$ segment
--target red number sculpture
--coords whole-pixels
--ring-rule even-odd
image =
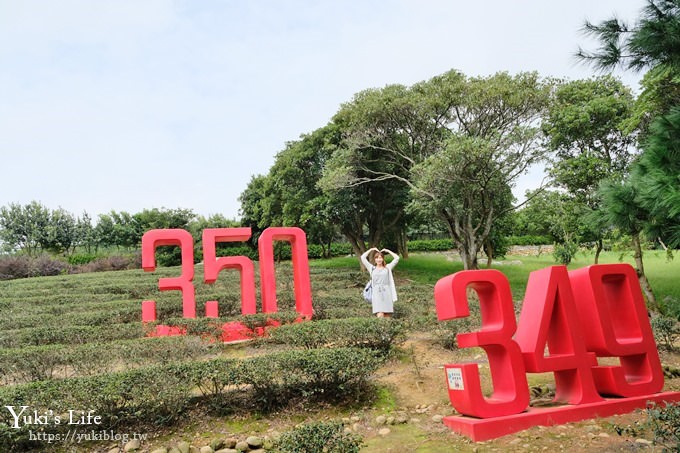
[[[488,356],[494,391],[488,399],[483,396],[477,364],[445,364],[449,386],[449,397],[456,410],[464,414],[484,418],[515,414],[525,410],[529,403],[529,392],[520,347],[511,339],[516,329],[516,323],[509,283],[504,274],[495,270],[480,270],[457,273],[439,280],[435,287],[435,297],[438,319],[445,320],[469,316],[468,287],[474,289],[479,297],[482,320],[481,330],[473,333],[458,334],[457,338],[459,347],[464,348],[478,346],[483,348]]]
[[[556,266],[530,273],[518,329],[516,329],[509,285],[506,278],[498,271],[463,271],[439,280],[435,287],[435,301],[439,320],[465,317],[469,315],[467,291],[469,286],[478,292],[481,306],[482,326],[480,331],[456,336],[460,347],[481,346],[487,352],[494,391],[489,399],[482,395],[478,368],[475,364],[445,365],[451,402],[463,416],[445,416],[443,422],[452,429],[475,440],[485,440],[516,432],[538,424],[549,425],[630,412],[654,403],[661,405],[680,400],[680,392],[657,393],[663,389],[663,372],[635,270],[628,264],[593,265],[568,273],[565,266]],[[524,409],[528,406],[528,392],[525,369],[531,372],[554,372],[556,388],[556,401],[570,403],[562,406]],[[596,357],[615,357],[619,359],[620,366],[600,366]],[[604,398],[612,395],[620,398]]]
[[[176,245],[181,247],[182,272],[179,277],[171,278],[159,278],[158,289],[162,291],[173,290],[178,290],[182,292],[183,310],[183,318],[196,318],[195,290],[192,282],[194,275],[193,250],[193,238],[187,231],[180,229],[166,229],[164,230],[151,230],[145,233],[142,238],[142,267],[147,273],[156,270],[155,251],[158,246]],[[156,320],[155,301],[143,301],[143,321],[148,322]],[[153,316],[152,320],[147,318]]]
[[[294,287],[296,304],[296,311],[303,316],[311,317],[313,313],[311,294],[311,285],[307,252],[306,235],[302,229],[295,227],[270,227],[265,230],[258,240],[258,245],[262,302],[262,309],[264,313],[277,312],[276,283],[273,249],[273,241],[287,241],[291,244]]]
[[[519,322],[516,340],[522,350],[526,369],[530,372],[554,372],[556,389],[555,400],[572,404],[579,404],[603,401],[596,389],[591,371],[592,367],[597,365],[595,354],[587,351],[577,313],[567,270],[565,266],[554,266],[530,273]],[[547,344],[549,356],[543,356]]]
[[[570,272],[570,278],[580,290],[580,296],[577,300],[580,318],[584,326],[588,348],[601,357],[619,357],[621,366],[601,366],[593,369],[596,384],[600,393],[628,397],[656,393],[663,389],[663,373],[657,349],[636,273],[631,266],[624,264],[608,264],[587,267]]]
[[[277,312],[276,286],[273,251],[273,240],[283,240],[291,242],[294,285],[295,289],[296,309],[302,318],[311,318],[313,312],[311,294],[311,286],[305,232],[298,228],[268,228],[262,234],[259,241],[261,284],[262,282],[263,313]],[[238,268],[241,278],[241,311],[244,315],[257,313],[253,262],[245,256],[216,257],[216,243],[224,242],[247,241],[251,236],[251,228],[218,228],[203,230],[204,279],[205,283],[214,283],[222,269]],[[142,237],[142,266],[145,271],[155,271],[155,251],[158,246],[169,245],[177,245],[181,247],[182,255],[182,273],[180,277],[159,279],[159,290],[182,290],[184,318],[196,318],[195,291],[192,281],[194,276],[193,251],[193,239],[187,231],[179,229],[150,230]],[[264,335],[264,328],[253,330],[238,321],[223,324],[223,341],[228,342],[248,339],[255,335]],[[156,303],[152,300],[142,301],[142,322],[156,322]],[[171,335],[181,335],[185,333],[181,328],[158,325],[152,335],[160,336]],[[219,314],[218,301],[213,300],[205,302],[206,317],[217,318]],[[279,324],[276,320],[268,320],[267,326],[275,326]]]
[[[218,229],[204,229],[202,235],[204,262],[204,282],[213,284],[217,279],[219,272],[223,269],[238,269],[241,278],[242,315],[256,314],[256,305],[254,271],[253,261],[244,256],[216,257],[216,243],[221,242],[247,241],[251,236],[251,228],[222,228]],[[213,317],[217,317],[217,301],[208,301],[205,306],[216,307],[210,310]]]

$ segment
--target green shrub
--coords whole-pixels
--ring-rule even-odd
[[[569,265],[576,254],[579,248],[578,244],[571,242],[567,242],[563,243],[559,243],[555,244],[554,249],[553,255],[556,262],[563,265]]]
[[[305,399],[312,401],[341,401],[352,396],[358,396],[367,386],[369,376],[383,362],[370,351],[353,348],[328,349],[292,350],[248,359],[241,362],[240,375],[241,383],[252,386],[252,399],[262,409],[268,410]]]
[[[145,335],[144,329],[141,323],[125,323],[97,326],[79,326],[49,327],[42,327],[0,331],[0,348],[16,348],[26,346],[35,346],[53,344],[78,344],[94,342],[102,342],[125,339],[140,338]]]
[[[172,424],[186,412],[195,398],[192,389],[198,388],[207,407],[220,407],[237,402],[243,407],[263,411],[296,403],[339,402],[351,397],[359,398],[368,387],[370,374],[383,362],[370,351],[353,348],[330,349],[286,351],[241,360],[219,359],[158,365],[95,376],[69,378],[0,387],[0,400],[6,405],[29,406],[41,413],[48,409],[59,415],[73,408],[87,408],[103,418],[97,429],[110,429],[123,426],[147,427]],[[2,430],[0,434],[0,451],[14,451],[22,441],[20,437],[24,432],[13,433]],[[12,420],[9,411],[0,411],[0,426],[11,424]],[[56,432],[67,429],[67,425],[54,425],[46,428]]]
[[[251,330],[262,327],[268,327],[272,325],[272,320],[281,324],[286,324],[294,322],[300,316],[297,312],[291,311],[282,311],[274,313],[261,313],[249,315],[243,315],[236,317],[228,317],[208,318],[204,317],[196,318],[192,318],[174,317],[165,319],[162,321],[146,324],[146,330],[151,331],[159,324],[180,328],[188,335],[195,336],[214,341],[222,341],[223,325],[226,323],[235,322],[239,322]]]
[[[352,254],[353,252],[352,246],[348,243],[331,243],[331,256],[333,257],[342,256],[346,256]]]
[[[83,253],[79,254],[74,254],[68,257],[68,263],[72,265],[82,265],[87,264],[101,257],[100,255],[88,253]]]
[[[655,444],[660,445],[667,451],[680,451],[680,405],[672,403],[660,408],[658,407],[647,409],[648,421],[653,433],[654,438],[653,440]]]
[[[458,349],[457,340],[457,335],[460,333],[470,332],[471,321],[467,318],[463,318],[461,319],[457,319],[438,322],[435,327],[434,330],[435,343],[446,349],[453,350]]]
[[[52,379],[57,377],[90,376],[110,372],[122,366],[129,368],[147,366],[154,363],[162,364],[198,358],[207,355],[217,347],[215,343],[202,342],[200,338],[189,336],[177,336],[114,341],[106,343],[88,343],[77,345],[46,345],[7,349],[0,349],[0,379],[6,384],[26,383],[34,381]]]
[[[408,242],[408,250],[414,252],[446,251],[454,249],[453,243],[451,239],[435,239],[433,240],[413,240]]]
[[[345,433],[343,424],[339,422],[316,422],[303,425],[282,434],[278,447],[282,453],[358,453],[363,443],[361,436],[351,433]]]
[[[310,349],[324,347],[363,347],[386,353],[391,349],[392,345],[400,341],[403,337],[403,329],[401,324],[397,321],[389,319],[369,318],[355,318],[320,320],[281,326],[270,333],[271,341],[297,347],[302,347]]]
[[[547,236],[529,235],[524,235],[522,236],[508,236],[507,241],[509,245],[524,246],[536,246],[552,244],[554,242],[551,238]]]
[[[657,345],[664,347],[667,351],[673,351],[675,348],[675,343],[680,335],[680,330],[677,319],[663,316],[654,316],[651,320],[651,325]]]

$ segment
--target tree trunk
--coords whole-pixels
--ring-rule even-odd
[[[353,252],[357,257],[361,255],[366,249],[364,242],[353,235],[347,232],[343,231],[343,234],[350,244],[352,248]]]
[[[491,243],[491,241],[486,241],[485,244],[484,249],[487,256],[487,263],[486,268],[491,268],[493,260],[493,247]]]
[[[397,237],[398,237],[398,254],[402,256],[400,257],[407,258],[408,258],[408,242],[407,240],[405,231],[401,230],[400,230]]]
[[[644,272],[643,257],[640,240],[639,233],[632,234],[632,240],[634,251],[634,258],[636,265],[636,270],[642,290],[646,297],[648,309],[654,312],[659,312],[659,308],[652,290],[651,286],[648,281]]]
[[[477,253],[476,248],[473,244],[459,244],[458,248],[463,264],[465,270],[475,270],[479,269],[477,257]]]
[[[599,257],[603,249],[603,242],[602,238],[599,238],[596,243],[596,251],[594,259],[594,264],[598,264],[599,261]]]

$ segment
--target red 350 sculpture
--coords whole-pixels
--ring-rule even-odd
[[[512,433],[537,424],[549,425],[628,412],[652,403],[662,404],[680,400],[680,393],[672,392],[660,393],[664,384],[663,372],[636,273],[630,265],[624,264],[593,265],[570,272],[563,266],[556,266],[530,273],[518,326],[516,322],[509,283],[504,274],[495,270],[464,271],[443,278],[435,285],[435,299],[438,319],[445,320],[469,316],[468,289],[476,291],[480,302],[481,328],[475,332],[458,334],[457,339],[460,348],[481,347],[487,353],[493,389],[489,397],[484,397],[477,363],[445,364],[449,396],[453,406],[462,416],[445,417],[444,421],[450,428],[475,440],[485,440]],[[526,372],[535,373],[553,372],[555,381],[555,401],[566,405],[542,408],[530,408]],[[597,358],[618,357],[619,365],[600,365]]]
[[[295,227],[272,227],[265,229],[258,241],[262,306],[262,312],[267,313],[277,312],[276,283],[274,264],[273,245],[274,241],[286,241],[291,244],[296,311],[304,318],[310,318],[313,312],[305,231]],[[142,239],[142,268],[149,273],[156,269],[155,252],[157,247],[171,245],[179,246],[181,250],[181,275],[173,278],[160,278],[158,285],[160,291],[177,290],[182,292],[183,316],[187,318],[196,318],[195,288],[193,284],[194,272],[193,239],[189,232],[182,229],[154,229],[146,232]],[[204,230],[202,236],[204,264],[204,281],[210,284],[216,281],[220,272],[225,269],[236,269],[241,275],[241,285],[242,314],[256,314],[256,306],[254,271],[253,262],[245,256],[223,257],[216,257],[216,244],[222,242],[247,241],[251,236],[251,228],[220,228]],[[240,323],[229,323],[224,326],[223,340],[228,341],[248,338],[247,328]],[[156,303],[151,299],[142,302],[142,322],[156,322]],[[205,308],[206,317],[218,317],[218,301],[207,301]],[[169,335],[182,333],[177,329],[161,325],[156,328],[155,335]]]

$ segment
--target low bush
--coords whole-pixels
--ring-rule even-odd
[[[89,253],[78,253],[72,255],[67,258],[69,264],[77,266],[87,264],[98,259],[102,257],[101,255]]]
[[[205,318],[207,317],[193,318],[174,317],[165,319],[162,321],[146,324],[145,328],[147,332],[152,332],[156,325],[165,325],[179,328],[189,335],[198,336],[213,341],[221,341],[224,323],[239,322],[249,329],[264,328],[279,324],[290,324],[300,317],[299,313],[292,311],[282,311],[274,313],[261,313],[250,315],[244,315],[233,317]]]
[[[320,320],[282,326],[271,331],[268,341],[286,344],[290,346],[307,348],[312,349],[324,347],[360,347],[372,349],[384,353],[388,353],[392,346],[403,339],[403,329],[401,324],[397,321],[389,319],[372,318],[355,318]]]
[[[383,361],[369,350],[354,348],[292,350],[251,358],[241,363],[241,383],[251,386],[253,402],[262,410],[269,410],[296,402],[310,402],[324,401],[337,402],[359,395],[366,389],[370,375]]]
[[[332,422],[318,422],[305,424],[282,434],[278,447],[281,452],[288,453],[325,452],[332,453],[358,453],[363,443],[361,436],[351,433],[345,433],[343,423],[330,421]]]
[[[23,278],[42,276],[52,276],[71,272],[71,266],[66,262],[46,254],[43,254],[36,257],[32,257],[25,255],[13,255],[0,257],[0,280]]]
[[[559,243],[555,244],[554,249],[553,255],[556,262],[563,265],[569,265],[579,249],[579,244],[572,242],[566,242],[564,243]]]
[[[664,451],[680,451],[680,405],[672,403],[660,408],[656,407],[647,409],[648,423],[653,433],[653,440],[654,444],[662,446]]]
[[[86,273],[95,272],[114,271],[138,268],[140,267],[137,263],[137,259],[135,255],[128,256],[112,255],[111,256],[99,257],[85,263],[83,263],[74,269],[73,273]]]
[[[677,319],[660,315],[658,316],[653,316],[651,320],[651,325],[655,339],[658,345],[669,351],[673,351],[675,348],[675,343],[680,336],[680,326]]]

